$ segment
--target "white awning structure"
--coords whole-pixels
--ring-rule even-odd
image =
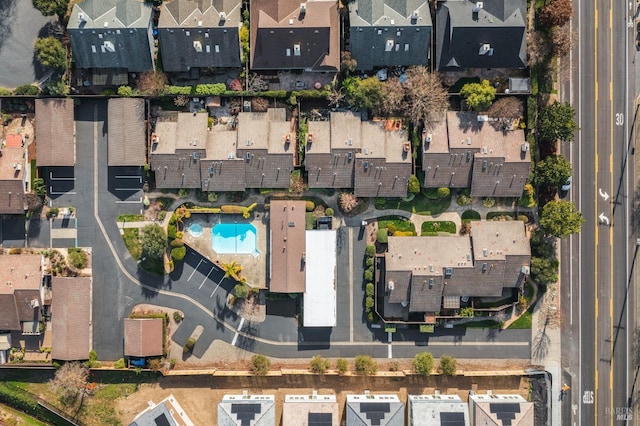
[[[336,247],[337,235],[335,230],[307,230],[306,235],[305,255],[306,269],[306,288],[304,293],[303,316],[303,327],[336,327]]]

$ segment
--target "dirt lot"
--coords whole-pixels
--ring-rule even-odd
[[[136,415],[147,407],[148,401],[158,402],[171,394],[175,396],[195,425],[208,425],[217,424],[217,404],[226,393],[238,394],[245,390],[250,393],[275,395],[276,403],[276,424],[281,424],[283,402],[285,394],[309,394],[315,389],[321,394],[335,393],[338,398],[341,418],[344,414],[346,395],[370,390],[374,393],[395,393],[405,402],[408,394],[424,394],[433,393],[436,388],[443,393],[456,393],[466,401],[470,389],[484,394],[488,388],[495,393],[516,393],[528,398],[528,381],[517,377],[405,377],[401,378],[321,376],[292,375],[279,377],[247,377],[173,376],[161,378],[157,384],[142,384],[137,392],[115,402],[115,411],[124,425],[130,423]]]

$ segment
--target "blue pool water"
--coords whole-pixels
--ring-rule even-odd
[[[215,225],[212,229],[212,248],[216,253],[223,254],[254,254],[258,253],[257,246],[256,228],[251,224],[243,224],[223,223]]]
[[[203,232],[203,226],[197,223],[194,223],[189,226],[189,233],[194,237],[199,237],[201,236]]]

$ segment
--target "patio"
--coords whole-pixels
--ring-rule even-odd
[[[263,212],[255,212],[250,219],[245,219],[240,215],[201,213],[192,213],[190,219],[185,221],[183,241],[210,260],[218,264],[229,263],[235,261],[242,266],[241,277],[245,277],[249,286],[256,288],[266,289],[267,257],[267,223]],[[256,229],[256,248],[260,254],[222,254],[215,251],[212,246],[212,227],[221,223],[252,224]],[[200,224],[203,228],[202,235],[195,237],[189,233],[189,226],[195,223]]]

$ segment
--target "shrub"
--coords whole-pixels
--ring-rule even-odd
[[[170,368],[172,369],[174,368],[176,364],[176,360],[175,358],[171,358],[170,361]]]
[[[418,178],[414,175],[410,175],[408,183],[408,192],[411,194],[415,194],[420,192],[421,191],[420,184]]]
[[[235,285],[234,289],[233,290],[233,295],[237,298],[242,298],[242,299],[246,298],[249,294],[249,287],[245,284],[240,283],[240,284]]]
[[[484,199],[483,197],[482,205],[487,208],[489,208],[494,207],[496,202],[495,198],[489,197],[485,197]]]
[[[49,218],[53,218],[57,216],[59,212],[59,210],[57,207],[53,207],[49,209],[46,215]]]
[[[181,238],[177,238],[173,240],[172,240],[170,244],[170,245],[172,248],[177,247],[182,247],[184,246],[184,242]]]
[[[171,95],[188,95],[192,93],[193,88],[190,86],[177,86],[167,85],[169,86],[165,86],[165,93]]]
[[[92,368],[97,368],[101,367],[101,363],[97,360],[97,354],[94,349],[89,352],[89,359],[83,364],[87,367]]]
[[[388,232],[386,228],[382,228],[378,230],[377,235],[377,241],[382,244],[388,243]]]
[[[460,310],[460,316],[463,317],[470,318],[474,317],[474,309],[471,307],[465,307]]]
[[[482,218],[481,217],[480,213],[474,210],[467,210],[462,213],[461,218],[463,221],[468,220],[479,220]]]
[[[360,374],[367,375],[371,375],[376,373],[378,368],[377,363],[373,360],[371,356],[365,355],[359,355],[355,357],[354,363],[356,372]]]
[[[413,363],[413,367],[416,373],[423,376],[427,376],[430,375],[434,365],[433,355],[429,352],[422,352],[417,354],[414,358]]]
[[[123,85],[118,88],[117,92],[118,96],[123,97],[130,97],[134,95],[134,91],[131,87],[126,85]]]
[[[365,251],[366,256],[374,256],[376,252],[376,250],[375,245],[367,245]]]
[[[468,195],[460,193],[457,198],[457,204],[461,206],[469,205],[470,204],[472,200],[471,199]]]
[[[185,344],[183,348],[183,352],[186,353],[190,353],[192,352],[195,345],[196,341],[194,338],[190,337]]]
[[[226,85],[223,83],[215,83],[213,84],[200,84],[196,85],[195,90],[195,94],[199,95],[214,96],[220,95],[226,91]]]
[[[312,201],[309,200],[305,201],[305,208],[307,212],[313,212],[315,208],[315,203]]]
[[[524,222],[526,225],[529,221],[529,219],[527,215],[521,214],[517,216],[517,220]]]
[[[174,261],[175,262],[179,262],[183,260],[186,254],[186,247],[182,246],[183,247],[174,247],[171,251],[171,257]]]
[[[175,322],[180,322],[184,319],[183,318],[182,314],[178,311],[174,311],[173,314],[173,318]]]
[[[446,187],[441,187],[437,189],[437,193],[440,198],[445,198],[450,196],[450,189]]]
[[[30,84],[26,84],[28,85],[22,85],[17,87],[14,92],[15,95],[20,95],[35,96],[39,94],[40,90],[38,87]]]
[[[326,208],[325,213],[326,216],[330,216],[330,217],[334,216],[334,210],[331,208]]]
[[[370,270],[365,270],[364,275],[364,277],[365,281],[369,282],[373,281],[373,277],[374,275],[372,271]]]
[[[341,375],[345,374],[347,372],[348,368],[348,362],[346,359],[340,358],[336,361],[336,368]]]
[[[3,87],[0,87],[0,96],[10,96],[12,94],[11,90],[8,89]],[[6,123],[6,120],[5,121]]]
[[[69,261],[71,265],[78,269],[81,269],[85,267],[87,263],[87,255],[85,251],[79,248],[69,248],[68,251],[69,257]]]
[[[161,370],[162,366],[162,362],[161,359],[157,358],[154,358],[149,360],[149,368],[153,371],[157,371]]]
[[[270,366],[270,362],[269,358],[261,354],[257,354],[252,356],[250,364],[250,370],[255,374],[264,376],[268,373]]]
[[[457,361],[452,357],[448,355],[443,355],[440,357],[438,369],[443,375],[450,376],[455,376],[457,371]]]
[[[170,223],[167,228],[167,237],[172,240],[176,238],[177,229],[175,223]]]
[[[119,358],[114,364],[114,368],[118,369],[122,369],[126,367],[126,364],[124,358]]]
[[[374,301],[373,297],[369,296],[368,295],[365,299],[365,308],[368,312],[369,311],[374,307]]]
[[[369,282],[368,282],[365,287],[365,293],[367,297],[373,297],[374,295],[374,287],[373,283]]]
[[[325,359],[319,355],[315,355],[310,362],[310,368],[313,373],[322,374],[323,374],[329,369],[330,365],[330,364],[329,360]]]
[[[366,257],[365,264],[367,266],[367,270],[368,268],[374,265],[375,259],[372,257]]]

